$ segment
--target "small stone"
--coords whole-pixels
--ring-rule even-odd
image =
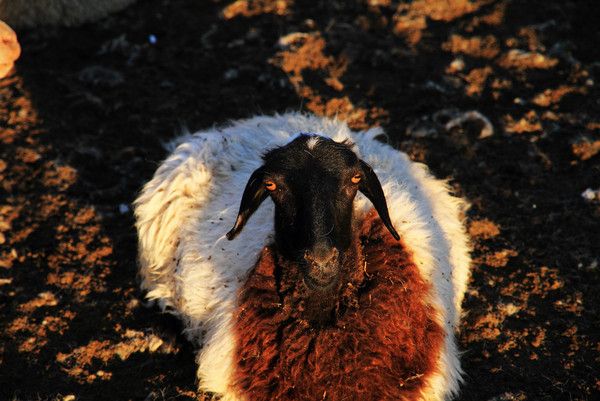
[[[587,188],[581,195],[584,199],[585,201],[589,202],[600,201],[600,189],[594,190],[590,188]]]
[[[305,40],[310,37],[310,34],[301,32],[295,32],[288,34],[279,38],[278,45],[283,48],[289,47],[291,45],[300,41]]]
[[[456,58],[450,63],[449,68],[449,72],[457,72],[462,71],[464,70],[466,65],[464,61],[461,57],[457,57],[459,58]]]
[[[239,77],[239,72],[237,69],[233,69],[233,68],[225,71],[223,78],[228,81],[233,80]]]
[[[152,336],[149,341],[148,348],[150,352],[154,352],[159,349],[162,344],[163,344],[163,340],[159,338],[156,336]]]

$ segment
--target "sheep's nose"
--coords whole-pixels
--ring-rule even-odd
[[[304,257],[306,264],[305,281],[310,288],[317,289],[321,289],[329,287],[331,284],[335,282],[339,274],[339,268],[338,263],[339,253],[336,248],[328,247],[315,247],[310,251],[306,251]]]
[[[307,261],[313,264],[320,266],[332,266],[336,264],[339,254],[338,250],[333,247],[317,245],[311,251],[307,251],[304,256]]]

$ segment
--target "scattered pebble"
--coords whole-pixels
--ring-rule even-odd
[[[12,283],[13,279],[11,278],[3,278],[1,279],[0,280],[0,285],[8,285]]]
[[[163,340],[156,336],[151,336],[148,342],[148,348],[150,352],[155,352],[162,346],[163,342]]]
[[[310,34],[301,32],[294,32],[281,37],[278,42],[279,46],[283,48],[287,47],[299,41],[307,38],[311,36]]]
[[[592,190],[594,189],[588,188],[580,195],[584,198],[585,201],[589,202],[593,202],[600,201],[600,189]]]
[[[223,78],[227,81],[233,80],[239,77],[239,71],[236,69],[231,68],[231,69],[226,70],[224,73]]]
[[[457,57],[450,63],[449,68],[449,72],[456,72],[463,71],[465,68],[465,63],[462,57]]]

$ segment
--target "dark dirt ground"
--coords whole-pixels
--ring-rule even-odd
[[[220,1],[146,0],[99,22],[78,27],[19,32],[23,53],[13,74],[0,82],[0,400],[127,400],[210,399],[209,395],[195,394],[195,366],[192,347],[180,335],[178,321],[145,306],[136,284],[136,238],[130,204],[165,155],[161,144],[179,133],[184,125],[193,130],[256,114],[298,109],[342,118],[358,129],[380,124],[388,131],[390,143],[429,165],[436,176],[451,178],[455,191],[473,203],[467,219],[474,243],[474,263],[460,340],[466,381],[458,400],[600,400],[600,201],[584,201],[583,190],[600,188],[600,7],[595,1],[487,0],[341,1]],[[446,129],[444,124],[453,108],[459,111],[477,110],[491,120],[495,133],[481,139],[481,124],[477,121]]]

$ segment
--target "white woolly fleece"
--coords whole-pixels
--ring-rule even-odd
[[[446,337],[436,373],[431,376],[422,396],[422,400],[447,400],[457,393],[462,373],[454,334],[460,318],[461,304],[469,275],[470,260],[468,239],[460,216],[466,205],[462,200],[449,195],[446,183],[433,178],[423,164],[411,162],[405,154],[375,140],[383,132],[380,127],[363,132],[351,132],[344,122],[295,113],[273,116],[261,116],[235,122],[221,130],[217,128],[180,137],[171,144],[174,151],[160,166],[151,181],[146,184],[135,203],[136,226],[139,234],[139,257],[142,288],[148,291],[147,298],[158,302],[161,308],[177,315],[185,322],[185,336],[201,347],[197,355],[199,388],[222,395],[223,401],[242,401],[233,392],[231,386],[234,359],[233,316],[237,303],[236,294],[255,263],[262,248],[273,240],[273,203],[267,200],[254,214],[236,239],[229,242],[224,236],[234,224],[244,187],[252,172],[262,164],[261,156],[268,149],[286,144],[300,133],[316,133],[340,141],[348,139],[355,143],[355,150],[362,159],[371,165],[382,183],[392,221],[407,247],[411,250],[423,277],[433,285],[429,300],[436,309]],[[373,206],[360,193],[355,200],[355,216],[360,219]]]

